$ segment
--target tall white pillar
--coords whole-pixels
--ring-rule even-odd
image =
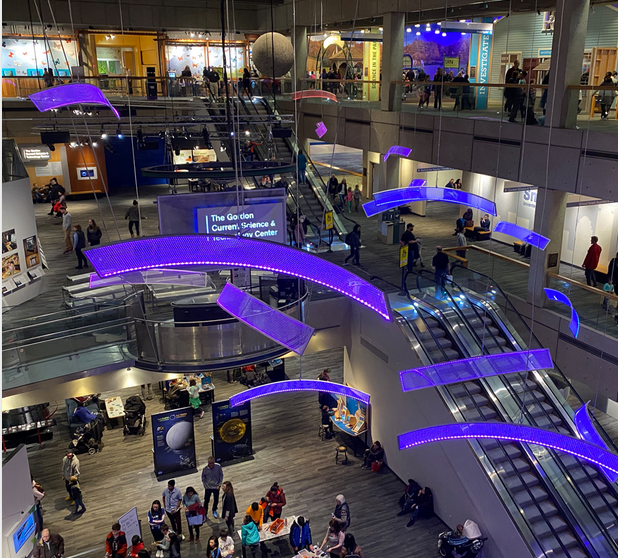
[[[400,111],[402,103],[402,84],[393,84],[394,81],[402,81],[405,13],[388,13],[383,16],[383,42],[382,65],[381,109],[384,111]]]
[[[307,27],[301,26],[295,26],[294,31],[295,63],[292,69],[293,77],[297,90],[307,89],[306,84],[301,83],[301,80],[305,80],[307,73],[308,44],[307,31]]]

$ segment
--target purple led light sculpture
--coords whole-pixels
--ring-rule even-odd
[[[317,134],[319,138],[321,138],[327,133],[327,129],[324,123],[323,122],[319,122],[316,127],[316,134]]]
[[[39,111],[43,112],[53,109],[78,104],[95,104],[108,106],[114,113],[117,118],[121,118],[118,112],[112,105],[100,89],[93,85],[81,83],[74,83],[65,85],[57,86],[28,95]]]
[[[544,288],[545,293],[548,299],[557,302],[561,303],[571,308],[571,320],[569,325],[569,329],[570,329],[575,338],[577,338],[579,332],[580,322],[579,317],[572,304],[569,298],[563,293],[554,289],[548,288]]]
[[[400,376],[403,392],[431,387],[505,374],[530,371],[540,369],[550,369],[554,367],[549,350],[544,349],[496,354],[446,362],[415,369],[400,371]]]
[[[386,161],[390,155],[399,155],[403,157],[409,157],[413,149],[395,145],[390,148],[384,156],[382,161]]]
[[[550,240],[550,239],[523,227],[509,222],[499,221],[494,227],[494,232],[498,232],[517,238],[522,241],[538,248],[544,251],[546,247]]]
[[[104,278],[99,277],[96,273],[91,274],[89,281],[89,288],[91,289],[113,285],[132,284],[152,284],[179,285],[197,287],[208,287],[208,274],[200,272],[181,270],[157,269],[149,269],[149,270],[130,272],[120,275]]]
[[[336,395],[347,396],[362,402],[368,405],[370,397],[369,394],[360,391],[340,384],[317,380],[289,380],[262,385],[237,394],[230,397],[230,405],[233,407],[254,399],[266,396],[285,392],[304,391],[311,391],[324,392]]]
[[[588,409],[590,402],[585,403],[587,404],[582,405],[578,411],[574,415],[575,425],[582,439],[595,445],[603,449],[609,450],[608,446],[600,435],[592,422]],[[611,483],[615,483],[618,478],[618,474],[603,467],[602,466],[602,471]]]
[[[218,305],[227,312],[247,325],[299,355],[303,354],[313,334],[314,329],[295,319],[275,309],[258,299],[228,283],[223,289],[217,300]]]
[[[367,281],[341,267],[301,250],[270,242],[242,237],[229,237],[201,235],[151,237],[91,248],[83,251],[101,278],[144,269],[195,266],[246,267],[287,274],[323,285],[355,300],[377,312],[387,320],[391,319],[389,311],[390,307],[383,292]]]
[[[405,188],[393,189],[375,193],[373,201],[363,204],[363,208],[367,216],[369,217],[404,204],[419,201],[438,201],[473,207],[493,216],[496,216],[496,207],[494,202],[485,198],[464,191],[447,188],[425,187],[409,187]]]
[[[409,432],[398,436],[399,451],[428,443],[459,439],[471,439],[480,438],[501,439],[523,443],[535,444],[567,453],[605,468],[618,474],[618,455],[608,451],[588,442],[562,434],[540,428],[503,423],[471,422],[435,426]]]

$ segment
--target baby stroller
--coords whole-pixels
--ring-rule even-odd
[[[93,455],[102,449],[102,428],[101,419],[99,416],[89,423],[79,427],[75,431],[74,438],[70,443],[68,449],[78,454],[89,453],[87,454]]]
[[[455,556],[462,558],[474,558],[478,556],[482,549],[487,538],[483,538],[477,524],[471,520],[467,520],[463,526],[458,526],[458,532],[446,531],[438,535],[438,549],[441,556],[447,558],[452,558]]]
[[[124,427],[123,431],[124,435],[145,435],[146,419],[145,415],[146,407],[143,401],[139,395],[135,395],[127,398],[124,407],[125,414],[124,419]]]

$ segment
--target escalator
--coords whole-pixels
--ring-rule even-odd
[[[482,440],[478,445],[492,464],[499,478],[526,520],[537,544],[546,556],[615,556],[617,548],[613,537],[618,531],[618,494],[599,469],[568,455],[531,445],[505,444],[497,440]],[[429,277],[409,274],[408,283],[417,315],[402,317],[414,335],[414,343],[421,344],[428,361],[433,362],[520,350],[526,346],[516,340],[504,317],[497,317],[468,290],[464,291],[453,283],[442,289]],[[572,418],[565,410],[566,404],[550,378],[543,370],[525,377],[519,374],[512,374],[438,388],[441,393],[447,392],[462,421],[488,420],[521,423],[567,434],[575,434]],[[436,358],[436,338],[426,342],[427,332],[435,330],[436,326],[421,331],[416,324],[420,318],[424,323],[423,308],[432,308],[431,314],[449,339],[452,345],[457,345],[459,351]],[[591,540],[596,553],[587,554],[583,549],[590,551]],[[437,335],[438,343],[445,344]]]

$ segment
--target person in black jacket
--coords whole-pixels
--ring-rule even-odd
[[[102,236],[102,232],[100,228],[96,223],[94,219],[89,220],[89,225],[86,232],[88,245],[92,246],[99,245]]]
[[[49,216],[54,214],[53,208],[55,204],[60,198],[60,196],[66,193],[66,191],[63,186],[58,183],[55,177],[51,179],[49,184],[50,190],[48,198],[51,203],[51,210],[48,214]]]
[[[432,517],[434,512],[433,507],[433,495],[431,489],[427,487],[420,490],[417,496],[416,501],[412,506],[412,518],[408,521],[407,527],[412,526],[419,515],[423,518],[428,518]]]
[[[77,269],[89,268],[88,263],[82,251],[86,246],[86,239],[83,231],[81,225],[77,224],[74,226],[73,245],[74,250],[77,257],[78,265],[76,268]]]
[[[364,457],[364,461],[361,467],[365,469],[370,469],[373,462],[379,462],[383,461],[384,457],[384,450],[382,447],[380,442],[376,440],[373,445],[369,449],[365,450]]]
[[[223,481],[222,487],[224,494],[222,500],[222,514],[230,533],[234,533],[234,518],[238,510],[237,507],[232,483],[228,481]]]
[[[360,267],[360,258],[361,236],[361,227],[358,223],[353,227],[353,231],[346,237],[346,243],[349,244],[351,252],[349,256],[345,260],[344,264],[346,264],[350,258],[353,258],[353,264]]]
[[[33,558],[56,558],[64,556],[64,540],[62,536],[58,534],[51,534],[49,529],[43,529],[41,536],[35,547],[33,554]]]

